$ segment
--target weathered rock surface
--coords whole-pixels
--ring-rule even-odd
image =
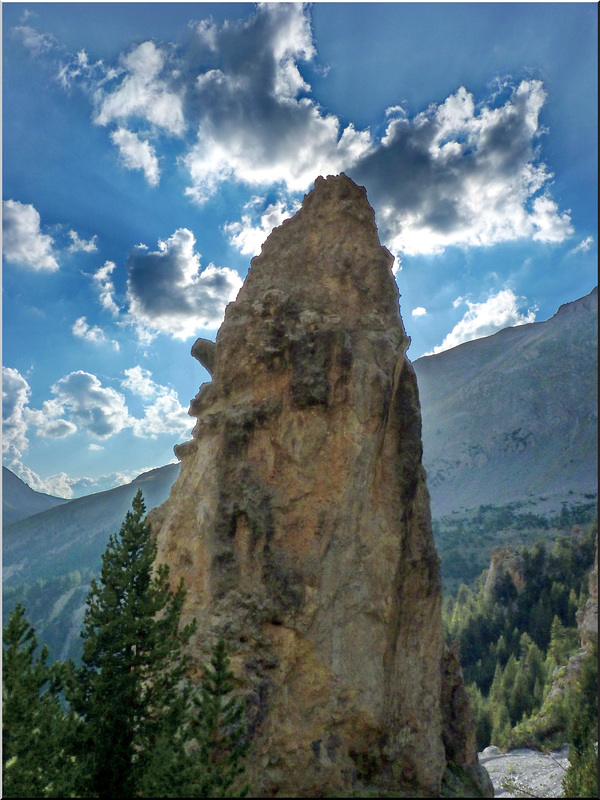
[[[589,595],[585,605],[577,615],[578,628],[579,630],[581,647],[591,651],[594,645],[594,641],[598,636],[598,534],[596,534],[595,562],[589,577]]]
[[[168,501],[148,516],[158,541],[158,560],[169,563],[174,583],[183,577],[188,589],[184,615],[200,623],[192,651],[200,671],[218,635],[227,634],[239,691],[246,696],[249,731],[254,743],[249,778],[258,796],[323,796],[370,787],[383,790],[408,787],[437,797],[450,761],[491,797],[488,775],[479,766],[459,666],[445,649],[442,638],[440,570],[431,532],[429,500],[422,463],[420,406],[414,370],[405,355],[409,341],[401,320],[390,252],[381,246],[365,190],[343,175],[318,179],[297,214],[271,233],[252,265],[236,301],[229,305],[213,351],[199,344],[195,354],[214,359],[211,382],[202,386],[189,411],[197,420],[191,441],[175,447],[182,467]]]
[[[508,580],[518,593],[524,588],[526,581],[525,579],[523,557],[515,548],[506,545],[502,547],[497,547],[492,550],[489,569],[484,588],[485,597],[492,600],[502,600],[502,592]]]

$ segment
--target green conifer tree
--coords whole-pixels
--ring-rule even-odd
[[[502,700],[493,707],[492,714],[492,721],[493,725],[491,737],[491,743],[503,750],[508,749],[510,740],[511,728],[509,713],[506,703]]]
[[[179,773],[178,767],[185,758],[181,731],[184,727],[189,694],[184,679],[187,662],[183,649],[193,632],[193,624],[180,629],[179,620],[185,592],[182,583],[175,593],[170,590],[167,565],[153,569],[156,547],[144,518],[145,506],[139,490],[118,535],[111,536],[103,558],[100,581],[92,581],[84,621],[83,666],[74,671],[68,694],[69,703],[82,719],[79,762],[82,778],[87,781],[87,796],[107,797],[164,796],[154,790],[151,784],[156,765],[156,753],[160,752],[163,778],[171,769],[174,777]],[[176,782],[171,788],[171,796],[179,796]]]
[[[565,797],[598,797],[598,706],[597,700],[598,686],[598,666],[597,639],[595,639],[591,650],[587,652],[582,663],[577,688],[570,699],[572,714],[569,729],[569,755],[570,765],[563,779],[562,786]]]
[[[64,712],[59,701],[62,680],[60,665],[47,666],[48,650],[45,646],[36,659],[37,642],[35,632],[25,617],[25,609],[18,603],[3,633],[3,665],[2,672],[3,698],[2,721],[3,749],[3,797],[54,797],[63,795],[72,761],[68,750],[69,732],[76,724],[74,717]]]
[[[206,665],[199,697],[195,698],[198,715],[193,735],[196,741],[195,756],[197,760],[188,785],[188,796],[208,798],[245,797],[250,789],[241,779],[245,769],[244,761],[251,743],[247,740],[244,719],[244,705],[241,700],[231,695],[234,688],[233,675],[229,668],[230,661],[226,652],[225,641],[221,636],[214,650],[210,665]]]

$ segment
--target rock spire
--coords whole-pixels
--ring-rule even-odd
[[[421,421],[416,378],[405,353],[409,343],[399,311],[399,295],[392,272],[393,257],[380,241],[366,191],[343,174],[317,179],[298,213],[272,232],[255,258],[236,301],[228,306],[215,345],[199,339],[191,351],[213,375],[191,403],[190,413],[197,418],[192,440],[175,448],[182,467],[168,501],[149,515],[158,543],[158,559],[169,563],[174,581],[183,577],[188,589],[185,615],[199,620],[193,652],[199,670],[221,632],[227,637],[240,693],[246,697],[249,732],[254,744],[249,777],[257,796],[321,796],[370,788],[393,791],[402,786],[437,797],[451,761],[489,793],[486,775],[479,770],[468,705],[457,660],[442,641],[440,570],[431,532],[429,501],[422,464]]]

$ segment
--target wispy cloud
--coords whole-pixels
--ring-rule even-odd
[[[76,320],[72,327],[72,331],[73,335],[86,341],[96,344],[103,344],[109,342],[113,348],[118,351],[120,348],[119,342],[115,340],[109,340],[103,330],[98,326],[89,327],[85,315]]]
[[[28,25],[22,25],[11,28],[12,35],[20,39],[25,48],[34,56],[38,56],[46,52],[51,50],[57,46],[57,41],[53,35],[48,33],[41,33],[33,27]]]
[[[94,284],[99,293],[99,299],[102,307],[116,316],[120,313],[120,309],[114,299],[115,288],[110,276],[117,266],[113,261],[106,261],[105,264],[96,271],[93,276]]]
[[[569,252],[570,255],[576,254],[582,252],[588,252],[595,241],[593,236],[589,236],[584,239],[575,247],[571,250]]]
[[[69,234],[72,241],[68,249],[71,252],[76,252],[81,251],[90,253],[91,252],[96,252],[98,249],[96,242],[98,236],[94,235],[90,240],[85,240],[80,238],[76,231],[70,229]]]

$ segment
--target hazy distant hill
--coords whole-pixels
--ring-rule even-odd
[[[77,569],[98,567],[110,534],[118,532],[137,490],[141,487],[148,510],[164,502],[178,473],[179,464],[171,464],[140,475],[131,483],[102,492],[75,499],[10,525],[3,530],[3,580],[10,583],[19,582],[32,582],[39,578],[46,579]]]
[[[468,342],[439,354],[420,358],[414,364],[418,379],[423,419],[424,458],[434,517],[487,504],[499,505],[520,499],[545,512],[559,512],[563,500],[577,501],[597,493],[598,351],[598,296],[596,287],[589,295],[560,307],[550,320],[505,329],[492,336]]]
[[[67,500],[35,491],[3,465],[2,472],[2,526],[7,526],[17,521],[46,510],[55,506],[68,502]]]

